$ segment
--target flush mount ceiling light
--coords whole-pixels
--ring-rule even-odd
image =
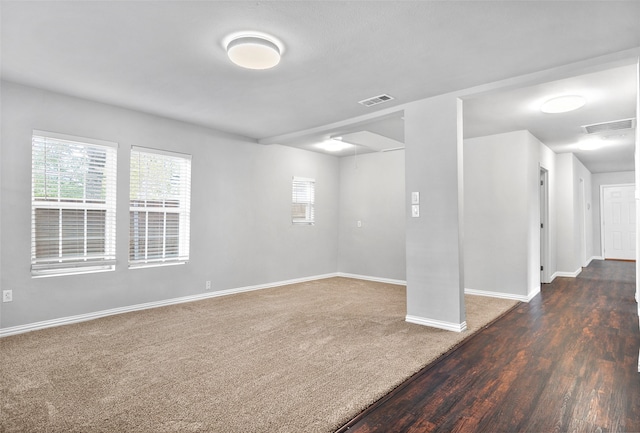
[[[317,147],[330,152],[336,152],[352,147],[352,144],[342,141],[341,138],[333,138],[324,141],[318,144]]]
[[[603,141],[593,138],[591,139],[583,140],[583,141],[579,143],[578,148],[579,150],[586,151],[596,150],[602,148],[604,145]]]
[[[541,105],[540,110],[545,113],[552,114],[562,113],[571,111],[576,110],[582,107],[586,104],[586,100],[584,97],[577,95],[562,95],[564,96],[555,97],[547,100]]]
[[[275,67],[280,61],[282,52],[282,45],[274,38],[267,35],[255,33],[242,33],[228,37],[225,46],[229,59],[235,64],[244,68],[259,70],[267,69]]]

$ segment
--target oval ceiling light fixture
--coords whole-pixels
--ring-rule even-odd
[[[250,33],[246,32],[229,36],[225,42],[225,49],[230,60],[235,64],[244,68],[258,70],[270,69],[279,64],[283,48],[281,43],[271,36],[260,33]]]
[[[562,95],[564,96],[555,97],[547,100],[541,105],[540,110],[545,113],[552,114],[563,113],[579,109],[585,105],[587,101],[583,96],[577,95]]]

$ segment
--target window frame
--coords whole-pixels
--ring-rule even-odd
[[[116,262],[116,200],[117,178],[117,143],[89,138],[38,130],[32,130],[31,163],[31,277],[55,276],[114,270]],[[83,198],[64,197],[61,182],[64,171],[60,166],[55,167],[47,161],[48,146],[52,150],[59,146],[58,151],[67,152],[66,156],[73,157],[73,150],[85,152],[86,166],[81,171],[73,174],[82,176]],[[74,243],[75,249],[80,250],[72,235],[65,236],[65,215],[78,218],[78,211],[84,211],[82,227],[82,254],[64,254],[65,244]],[[47,222],[38,222],[38,210],[58,210],[57,225],[53,230],[56,234],[58,245],[51,248],[51,241],[47,247],[46,237],[40,236],[38,232],[47,230]],[[86,155],[86,152],[104,152],[104,164],[101,168],[99,179],[100,188],[104,188],[104,198],[87,197],[91,174],[95,175],[96,160]],[[90,212],[95,216],[96,211],[104,211],[104,224],[99,217],[97,228],[105,227],[101,237],[90,237]],[[49,180],[58,179],[57,195],[49,195]],[[97,241],[104,250],[98,253],[89,253],[89,243]],[[42,164],[36,161],[36,146],[42,147],[44,158]],[[46,255],[39,257],[38,250],[43,247],[47,253],[57,249],[57,255]],[[71,223],[66,228],[76,234],[80,225]],[[36,188],[44,188],[44,193],[40,195],[36,194]],[[44,247],[39,246],[40,241],[44,243]]]
[[[130,269],[183,264],[189,262],[190,254],[191,162],[191,155],[151,148],[136,146],[132,146],[130,156],[129,217],[129,232],[128,265]],[[139,159],[143,154],[153,158],[164,157],[179,161],[180,178],[179,197],[175,196],[159,198],[152,198],[140,190],[138,192],[139,196],[133,197],[134,175],[134,164],[139,164],[141,160],[135,161],[136,155]],[[178,215],[177,248],[177,255],[167,255],[167,239],[168,215]],[[149,224],[149,216],[154,214],[162,214],[162,237],[149,235],[149,228],[154,226]],[[149,256],[150,250],[155,251],[148,246],[153,239],[162,239],[161,256]],[[139,218],[140,214],[144,215],[144,235],[135,235],[138,229],[134,228],[134,212]],[[144,182],[141,175],[138,181],[138,189]],[[167,206],[168,202],[174,203],[178,200],[178,206]],[[133,247],[139,244],[140,238],[144,243],[143,247]],[[136,252],[143,254],[145,258],[136,258]],[[165,181],[171,182],[171,178]],[[182,182],[186,179],[186,183]]]
[[[312,178],[293,176],[292,181],[291,221],[292,225],[301,225],[312,226],[316,224],[315,215],[315,186],[316,180]],[[298,217],[299,213],[295,209],[304,205],[305,217]]]

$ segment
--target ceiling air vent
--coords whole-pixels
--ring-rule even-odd
[[[381,95],[377,96],[360,101],[358,103],[363,105],[367,107],[369,107],[382,103],[395,99],[389,95],[385,94]]]
[[[634,117],[629,119],[625,119],[608,122],[586,125],[582,126],[587,134],[591,134],[603,132],[613,131],[625,129],[632,129],[635,125],[635,121]]]

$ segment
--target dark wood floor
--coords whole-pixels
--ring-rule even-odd
[[[380,432],[602,432],[640,432],[640,375],[637,371],[640,340],[635,292],[635,262],[594,261],[576,278],[558,278],[551,284],[543,285],[541,294],[527,304],[523,303],[490,326],[477,334],[452,353],[419,373],[398,389],[343,427],[339,432],[361,433]]]

